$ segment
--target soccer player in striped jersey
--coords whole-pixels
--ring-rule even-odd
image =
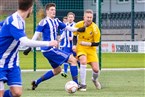
[[[75,56],[76,56],[75,51],[74,53],[72,49],[73,43],[73,32],[67,30],[63,30],[61,34],[60,41],[60,49],[68,53],[70,53],[74,55]],[[67,15],[67,21],[66,25],[72,27],[74,27],[75,23],[74,21],[75,17],[75,14],[73,12],[69,12]],[[64,77],[67,77],[67,74],[69,63],[65,63],[67,62],[63,63],[64,67],[64,71],[60,74]]]
[[[100,31],[98,27],[93,21],[93,11],[89,9],[84,12],[84,20],[77,23],[76,24],[76,25],[74,26],[79,27],[85,26],[86,28],[85,32],[83,33],[74,32],[74,44],[77,46],[73,46],[73,49],[77,48],[76,49],[77,56],[80,62],[80,77],[81,81],[79,90],[82,91],[86,91],[86,68],[88,63],[91,66],[92,70],[92,80],[97,89],[101,89],[101,85],[98,80],[99,72],[99,65],[97,53],[96,48],[99,44],[100,40]],[[77,43],[76,41],[77,39]]]
[[[3,25],[4,21],[4,20],[0,22],[0,32]]]
[[[68,22],[67,17],[68,16],[64,16],[63,19],[63,23],[67,23]]]
[[[49,62],[53,69],[47,72],[41,77],[34,81],[32,81],[32,90],[36,90],[35,89],[40,83],[53,77],[61,72],[61,68],[60,66],[65,62],[69,62],[71,64],[70,69],[72,76],[73,82],[74,80],[77,84],[78,82],[78,77],[77,79],[78,73],[77,66],[77,62],[73,55],[59,49],[52,46],[53,47],[41,47],[41,50],[44,56]],[[40,34],[42,34],[42,38],[44,42],[45,41],[57,40],[57,37],[58,29],[66,29],[72,31],[78,31],[85,30],[83,27],[83,30],[80,26],[80,28],[76,28],[68,26],[67,26],[63,23],[57,18],[55,18],[56,12],[56,5],[53,3],[48,3],[46,6],[45,10],[46,12],[46,17],[40,21],[36,29],[36,31],[32,39],[35,40],[39,37]]]
[[[21,71],[19,66],[19,62],[18,49],[19,45],[22,44],[22,46],[34,47],[41,46],[45,47],[52,46],[56,46],[59,44],[55,40],[50,42],[48,41],[37,41],[31,40],[26,37],[25,30],[25,20],[32,12],[32,10],[33,0],[18,0],[18,4],[19,6],[17,11],[11,15],[6,18],[3,23],[0,32],[0,97],[20,97],[22,94],[22,86]],[[4,90],[4,82],[5,84],[6,82],[10,89],[8,90]]]

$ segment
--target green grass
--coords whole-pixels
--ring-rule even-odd
[[[64,78],[59,75],[53,78],[42,83],[37,87],[35,91],[33,91],[31,90],[31,86],[30,84],[32,80],[36,79],[46,72],[24,72],[22,73],[23,81],[23,96],[21,97],[84,97],[82,96],[87,97],[144,97],[145,93],[144,94],[145,84],[144,79],[145,81],[145,79],[143,70],[139,70],[137,71],[102,71],[100,75],[99,79],[101,83],[103,88],[100,90],[96,90],[92,82],[91,81],[91,74],[92,74],[89,70],[87,73],[87,90],[86,92],[82,92],[78,91],[74,94],[68,94],[64,89],[65,83],[70,80],[71,80],[70,74],[69,73],[68,78]]]
[[[143,54],[137,53],[105,53],[103,54],[102,55],[102,67],[109,68],[145,68],[145,54],[141,53]]]
[[[131,53],[103,53],[102,56],[102,68],[145,68],[145,54]],[[31,54],[30,52],[28,56],[24,56],[21,51],[20,54],[20,65],[22,69],[32,69],[33,67],[33,55],[32,51]],[[36,56],[38,57],[36,57],[37,63],[37,68],[40,69],[49,69],[51,68],[48,62],[42,54],[41,52],[37,52]]]

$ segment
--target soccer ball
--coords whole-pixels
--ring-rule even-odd
[[[71,93],[75,93],[76,92],[78,88],[78,84],[76,82],[72,81],[68,81],[65,85],[65,88],[66,92]]]

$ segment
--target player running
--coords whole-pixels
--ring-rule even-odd
[[[60,41],[60,46],[59,46],[61,50],[65,51],[65,52],[73,54],[75,57],[76,55],[75,51],[74,53],[72,49],[73,45],[73,32],[67,30],[63,30],[61,34]],[[74,27],[75,23],[74,21],[75,17],[75,14],[73,12],[69,12],[67,15],[67,20],[66,25],[72,27]],[[70,64],[65,62],[64,64],[63,62],[64,70],[61,74],[62,76],[66,78],[67,77],[68,67]]]
[[[77,61],[73,55],[59,49],[52,46],[53,47],[41,47],[41,50],[44,56],[49,62],[53,69],[51,70],[50,70],[43,75],[41,77],[34,81],[32,81],[32,90],[36,90],[35,89],[40,83],[53,77],[61,72],[61,68],[60,66],[65,62],[67,62],[71,64],[70,69],[73,81],[76,81],[74,82],[78,83],[78,77]],[[85,29],[83,28],[76,28],[68,26],[67,26],[63,23],[57,18],[55,18],[56,12],[56,5],[53,3],[48,3],[46,6],[45,11],[46,9],[46,17],[40,21],[38,25],[35,33],[32,39],[35,40],[37,39],[40,34],[42,34],[43,41],[57,40],[57,37],[58,29],[66,29],[71,31],[75,31],[84,32]]]
[[[90,65],[92,69],[92,80],[95,85],[97,89],[101,89],[101,86],[98,80],[99,72],[99,66],[97,53],[96,48],[99,44],[100,40],[100,32],[98,27],[93,21],[92,23],[93,19],[93,11],[89,9],[84,12],[84,20],[77,23],[76,24],[76,25],[74,26],[79,27],[85,26],[86,28],[85,32],[83,33],[74,32],[74,44],[77,46],[73,46],[74,51],[76,48],[77,55],[80,62],[80,77],[81,81],[79,90],[82,91],[86,91],[86,70],[87,64],[91,64]]]

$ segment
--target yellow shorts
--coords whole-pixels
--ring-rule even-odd
[[[94,62],[98,62],[98,58],[97,51],[93,49],[81,48],[79,49],[78,47],[77,52],[77,56],[84,55],[88,56],[87,57],[87,63]]]

